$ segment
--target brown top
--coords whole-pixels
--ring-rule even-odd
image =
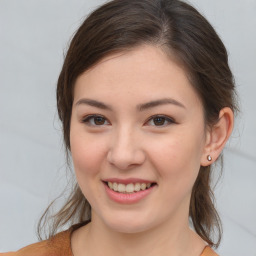
[[[0,253],[0,256],[73,256],[71,249],[71,235],[73,228],[70,228],[70,229],[59,233],[52,238],[51,239],[42,241],[28,246],[21,249],[16,252]],[[219,256],[208,246],[207,245],[200,256]]]
[[[33,244],[32,244],[21,249],[16,252],[0,253],[0,256],[73,256],[71,249],[70,239],[71,237],[71,230],[69,230],[59,233],[52,238],[48,240],[46,240]]]

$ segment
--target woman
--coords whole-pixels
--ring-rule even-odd
[[[71,155],[77,180],[77,184],[63,208],[55,215],[49,239],[24,248],[17,252],[3,255],[103,255],[139,255],[143,253],[150,255],[184,255],[199,256],[216,255],[211,247],[219,245],[221,237],[221,224],[213,204],[210,177],[212,164],[221,158],[221,153],[232,131],[235,106],[233,77],[228,65],[228,59],[226,49],[211,25],[192,6],[177,0],[116,0],[105,4],[92,13],[79,28],[70,45],[59,77],[57,89],[57,102],[59,116],[62,122],[67,153]],[[57,230],[67,224],[72,225],[69,230],[56,234]],[[214,232],[218,234],[214,240],[212,236]],[[194,229],[190,228],[190,219]]]

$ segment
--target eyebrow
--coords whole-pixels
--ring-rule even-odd
[[[180,102],[174,99],[170,98],[165,98],[163,99],[162,99],[151,101],[150,102],[138,105],[137,108],[140,112],[141,111],[158,106],[162,105],[171,104],[184,108],[186,107]]]
[[[142,111],[155,107],[162,105],[171,104],[184,108],[186,107],[180,102],[174,99],[170,98],[164,98],[162,99],[154,100],[149,102],[137,105],[136,107],[138,111]],[[75,107],[76,106],[84,104],[98,108],[105,110],[107,110],[112,111],[112,107],[104,103],[97,101],[97,100],[82,98],[75,103]]]
[[[77,101],[75,105],[77,106],[80,105],[84,104],[95,107],[106,110],[108,110],[112,111],[112,108],[108,105],[104,103],[100,102],[99,101],[90,99],[83,98],[81,99],[78,101]]]

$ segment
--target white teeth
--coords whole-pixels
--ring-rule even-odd
[[[113,183],[113,189],[114,191],[118,191],[118,184],[117,183]]]
[[[134,184],[129,184],[127,185],[126,186],[126,191],[127,193],[131,193],[134,192]]]
[[[138,192],[139,190],[140,192],[140,185],[141,184],[137,183],[136,182],[134,190]]]
[[[117,192],[124,193],[130,193],[139,192],[141,190],[145,190],[146,188],[150,188],[152,184],[150,183],[134,183],[136,184],[131,183],[126,185],[121,183],[115,183],[117,182],[111,183],[113,182],[109,182],[107,183],[109,188]]]
[[[146,188],[146,183],[142,183],[141,186],[141,190],[145,190]]]
[[[121,193],[126,191],[126,185],[124,184],[118,184],[118,192],[120,192]]]
[[[113,189],[113,184],[110,182],[108,182],[108,186],[112,189]]]

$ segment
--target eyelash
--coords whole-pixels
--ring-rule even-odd
[[[149,121],[153,121],[154,123],[154,119],[157,118],[163,118],[164,120],[164,125],[160,125],[160,126],[155,125],[153,126],[160,127],[164,127],[171,124],[174,124],[175,122],[173,119],[167,116],[163,115],[153,115],[155,116],[151,116],[146,122],[147,124]]]
[[[85,117],[82,121],[82,123],[85,123],[90,126],[103,126],[106,120],[108,123],[107,125],[111,124],[109,123],[105,117],[101,115],[96,115],[97,114],[93,115],[89,115]],[[148,118],[149,119],[145,122],[148,123],[150,121],[154,121],[155,118],[163,118],[164,120],[164,124],[159,126],[158,125],[154,125],[152,126],[160,127],[164,127],[168,125],[176,123],[173,119],[167,116],[163,115],[155,115]],[[104,123],[99,125],[95,124],[95,117],[96,118],[102,118],[102,120],[105,120]],[[91,119],[92,120],[94,121],[94,124],[90,123]],[[167,121],[167,125],[166,123]]]
[[[88,124],[90,126],[103,126],[101,125],[97,125],[94,123],[95,124],[91,124],[90,121],[90,120],[94,120],[95,123],[95,117],[96,118],[101,118],[106,121],[107,119],[100,115],[89,115],[85,117],[82,121],[84,123]],[[109,122],[108,123],[109,125]]]

